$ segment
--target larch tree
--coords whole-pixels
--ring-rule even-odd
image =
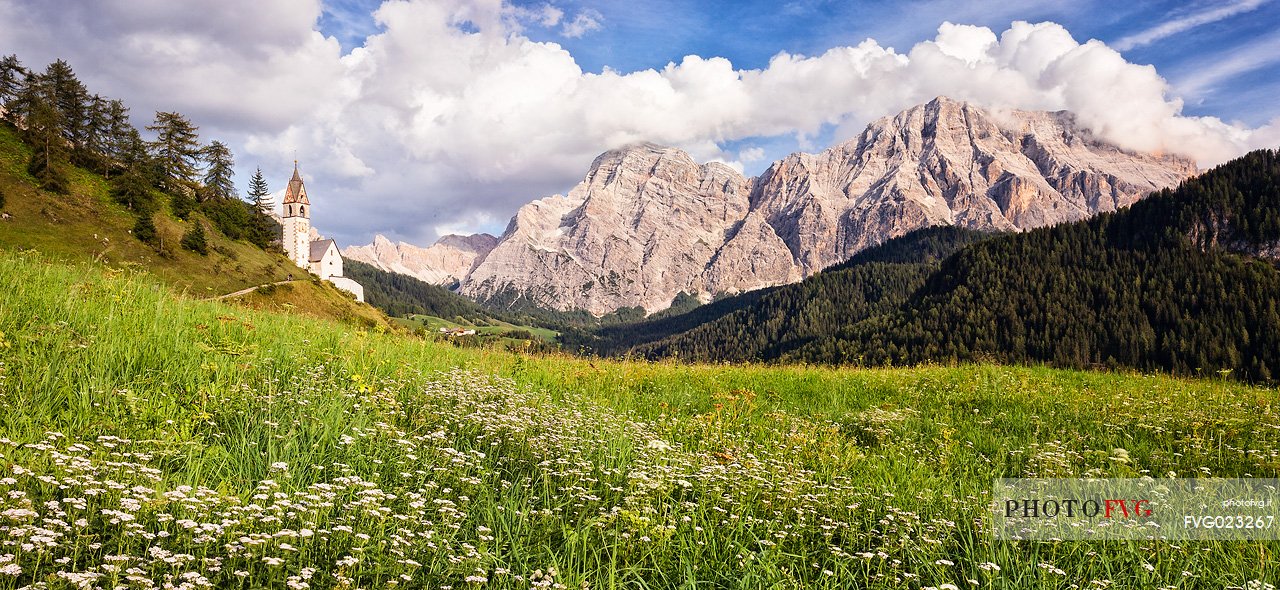
[[[189,230],[185,232],[181,239],[180,244],[183,248],[202,255],[208,255],[208,248],[206,235],[202,224],[198,221],[193,221]]]
[[[104,136],[102,140],[103,154],[108,162],[106,166],[106,173],[109,178],[111,169],[115,168],[128,169],[142,166],[146,158],[145,144],[142,142],[137,130],[131,123],[128,116],[129,110],[120,99],[106,101],[104,114],[105,124]]]
[[[154,124],[146,127],[157,134],[156,140],[150,143],[151,152],[155,160],[161,188],[177,196],[189,196],[193,189],[197,168],[201,155],[201,150],[197,127],[178,112],[156,112]]]
[[[28,164],[28,172],[40,182],[40,186],[46,190],[64,194],[69,191],[63,168],[68,160],[65,140],[63,136],[63,117],[56,104],[53,86],[46,77],[38,75],[29,75],[16,101],[16,109],[24,123],[23,140],[34,148]]]
[[[22,89],[24,81],[28,75],[26,70],[18,59],[16,55],[9,55],[0,58],[0,106],[5,110],[4,117],[11,118],[11,105],[17,98]]]
[[[273,204],[270,198],[270,193],[269,188],[259,166],[250,180],[249,187],[249,196],[252,203],[261,213],[267,214],[273,209]]]
[[[87,166],[103,174],[105,178],[110,179],[113,163],[109,151],[110,126],[109,109],[109,101],[101,96],[96,94],[91,97],[88,106],[84,134],[84,142],[77,151],[77,163]]]
[[[234,174],[234,161],[232,153],[226,145],[216,140],[202,150],[202,155],[207,165],[203,180],[205,194],[208,198],[225,199],[235,198],[236,190],[232,178]]]
[[[59,59],[49,65],[43,76],[51,90],[55,106],[61,115],[62,123],[62,131],[65,138],[71,142],[73,150],[77,152],[83,151],[88,138],[91,103],[91,97],[85,85],[79,81],[71,67],[66,61]]]

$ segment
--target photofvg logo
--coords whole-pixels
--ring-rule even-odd
[[[1151,503],[1149,499],[1080,499],[1076,498],[1058,499],[1010,499],[1005,501],[1005,518],[1019,517],[1024,518],[1057,518],[1061,516],[1068,518],[1104,519],[1119,518],[1147,518],[1152,516]]]
[[[998,479],[993,487],[992,522],[998,539],[1027,540],[1164,539],[1168,540],[1231,539],[1280,540],[1280,501],[1280,480],[1268,479]]]

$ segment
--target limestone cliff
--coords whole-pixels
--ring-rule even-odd
[[[584,309],[599,315],[625,306],[639,306],[650,312],[665,308],[680,291],[704,298],[799,280],[868,247],[925,226],[950,224],[983,230],[1020,230],[1077,219],[1131,204],[1156,189],[1172,186],[1197,171],[1193,162],[1182,157],[1127,152],[1098,140],[1067,112],[993,112],[943,97],[871,123],[858,137],[818,154],[794,154],[775,163],[757,178],[747,178],[719,163],[699,164],[680,150],[645,144],[608,152],[595,159],[584,180],[568,193],[534,201],[519,210],[493,251],[475,257],[469,273],[451,275],[462,279],[461,292],[478,299],[525,300],[536,305],[563,310]]]
[[[367,263],[383,270],[412,276],[429,283],[445,285],[455,284],[467,276],[475,264],[491,251],[498,242],[496,237],[486,234],[476,234],[468,236],[448,235],[441,238],[432,246],[424,248],[403,242],[394,243],[382,235],[376,235],[373,243],[363,246],[349,246],[341,252],[345,258]]]

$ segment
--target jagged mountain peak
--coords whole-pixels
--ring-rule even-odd
[[[817,154],[795,153],[771,165],[759,178],[747,178],[721,163],[699,164],[685,151],[644,142],[601,153],[579,185],[565,195],[536,200],[517,212],[503,238],[462,281],[461,290],[472,297],[510,302],[518,300],[560,310],[583,309],[600,314],[629,305],[653,311],[665,308],[680,291],[703,298],[799,280],[861,250],[927,225],[952,225],[981,230],[1020,230],[1084,217],[1125,206],[1154,190],[1174,185],[1197,170],[1192,162],[1184,158],[1127,152],[1096,138],[1069,113],[985,109],[968,102],[941,97],[872,122],[860,135]]]
[[[386,271],[408,275],[430,283],[449,285],[459,283],[496,245],[499,239],[489,234],[483,233],[465,236],[451,234],[441,237],[432,246],[424,248],[404,242],[393,242],[383,234],[376,234],[371,244],[360,246],[350,246],[342,250],[342,255],[346,258],[367,263]]]

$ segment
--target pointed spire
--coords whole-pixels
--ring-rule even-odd
[[[292,178],[289,182],[283,201],[283,204],[298,203],[310,205],[309,200],[307,196],[305,188],[298,166],[298,162],[295,158],[295,167]]]

